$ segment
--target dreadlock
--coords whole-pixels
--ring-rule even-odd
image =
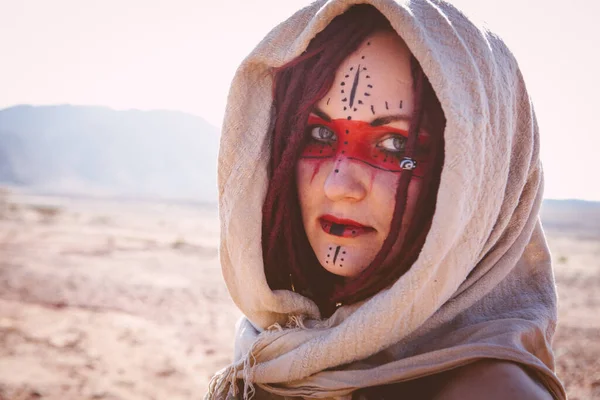
[[[295,168],[308,138],[305,133],[308,117],[314,105],[331,89],[338,66],[370,35],[377,31],[392,29],[387,19],[373,7],[368,5],[356,5],[335,19],[313,39],[303,54],[275,71],[273,91],[275,118],[271,134],[272,142],[269,169],[269,185],[263,207],[262,244],[266,278],[271,290],[284,289],[301,292],[317,303],[323,316],[331,315],[337,302],[352,303],[368,298],[399,278],[416,260],[431,224],[443,158],[443,132],[445,121],[441,107],[429,82],[416,59],[412,56],[413,94],[415,107],[411,120],[405,156],[411,157],[415,150],[419,132],[425,123],[434,141],[433,167],[423,178],[423,188],[419,195],[417,212],[413,217],[399,256],[386,262],[399,235],[406,208],[408,187],[413,173],[408,169],[401,173],[395,197],[395,205],[389,233],[376,257],[364,271],[356,277],[345,281],[340,277],[325,270],[320,264],[310,245],[303,226],[296,182]]]

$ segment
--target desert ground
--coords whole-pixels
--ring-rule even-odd
[[[216,206],[165,202],[118,201],[39,196],[5,189],[0,192],[0,400],[171,399],[200,399],[204,394],[211,375],[229,362],[233,351],[233,327],[240,314],[230,299],[221,276],[217,253],[219,230]],[[571,400],[600,399],[600,210],[596,206],[587,216],[579,212],[547,211],[543,216],[555,267],[556,280],[560,299],[559,326],[554,343],[557,373],[565,384]]]

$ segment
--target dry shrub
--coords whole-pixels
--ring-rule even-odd
[[[39,215],[41,222],[45,223],[49,223],[55,220],[57,216],[61,213],[61,209],[57,206],[45,205],[35,205],[30,207]]]
[[[171,245],[172,248],[175,249],[182,249],[188,246],[188,243],[182,238],[178,238],[178,239],[174,241]]]

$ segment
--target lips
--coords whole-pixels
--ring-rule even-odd
[[[352,238],[376,231],[371,227],[363,225],[353,220],[340,218],[330,215],[323,215],[318,219],[324,232],[335,236]]]

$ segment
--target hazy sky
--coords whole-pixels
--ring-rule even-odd
[[[119,109],[176,109],[199,115],[220,127],[230,81],[239,63],[269,30],[308,2],[297,0],[246,0],[226,1],[210,0],[0,0],[0,108],[22,103],[104,105]],[[484,21],[505,39],[521,66],[534,101],[542,135],[542,154],[546,175],[546,197],[600,200],[600,179],[594,174],[598,169],[600,142],[596,113],[600,113],[600,59],[598,53],[600,46],[600,2],[595,0],[454,0],[455,4],[470,14]]]

